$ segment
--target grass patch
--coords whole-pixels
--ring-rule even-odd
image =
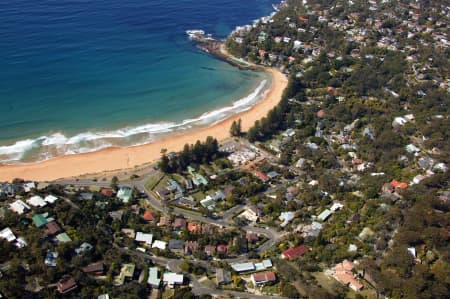
[[[173,289],[167,289],[163,292],[162,297],[164,299],[168,299],[173,297],[175,292],[175,290]]]
[[[281,284],[276,284],[274,285],[264,285],[262,289],[263,293],[272,295],[274,294],[278,294],[280,293],[280,289],[279,285]]]
[[[148,190],[153,190],[160,181],[164,178],[165,174],[160,174],[158,175],[152,176],[150,180],[149,181],[145,183],[145,188]]]

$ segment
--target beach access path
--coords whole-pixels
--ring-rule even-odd
[[[194,130],[181,135],[172,136],[144,145],[119,148],[109,148],[94,152],[57,157],[46,161],[27,164],[5,165],[0,166],[0,181],[11,181],[16,178],[38,181],[52,181],[57,179],[81,176],[87,174],[96,174],[101,175],[105,172],[119,171],[127,169],[132,169],[137,166],[157,161],[161,156],[161,149],[177,152],[181,150],[186,143],[191,144],[199,140],[205,140],[207,136],[212,136],[219,140],[229,137],[229,129],[233,121],[242,119],[242,129],[246,131],[258,120],[266,116],[268,112],[278,104],[288,83],[288,78],[276,68],[264,68],[272,77],[272,85],[264,98],[248,110],[236,114],[218,123],[211,126]]]

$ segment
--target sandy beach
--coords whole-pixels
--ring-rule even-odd
[[[115,148],[109,148],[95,152],[57,157],[46,161],[34,163],[17,165],[6,165],[0,166],[0,181],[10,181],[16,178],[39,181],[49,181],[63,178],[74,177],[86,174],[90,174],[116,171],[133,168],[143,164],[153,162],[161,157],[161,148],[167,149],[168,152],[173,151],[180,151],[186,143],[194,143],[198,140],[203,140],[208,136],[212,136],[221,141],[229,136],[229,129],[233,121],[238,119],[242,119],[242,128],[244,131],[251,127],[255,121],[260,119],[266,115],[281,99],[282,94],[288,82],[286,76],[276,69],[269,69],[265,70],[272,75],[272,84],[270,89],[265,98],[260,101],[248,110],[232,116],[212,126],[192,131],[182,135],[172,136],[147,144],[133,147]]]

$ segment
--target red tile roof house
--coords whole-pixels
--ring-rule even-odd
[[[304,255],[305,253],[309,251],[309,247],[305,245],[300,245],[300,246],[288,249],[282,252],[281,257],[284,259],[288,260],[292,260]]]
[[[361,290],[364,286],[356,279],[354,274],[352,271],[355,266],[353,263],[347,260],[345,260],[341,263],[336,265],[335,268],[334,278],[343,284],[348,286],[355,291],[357,291]]]
[[[264,181],[264,183],[269,181],[269,179],[266,175],[259,171],[255,171],[254,175],[255,173],[255,177],[256,175],[263,183]]]
[[[64,294],[69,292],[77,288],[77,286],[76,282],[71,276],[67,275],[65,275],[58,281],[57,285],[57,289],[59,293]]]
[[[277,278],[275,273],[270,271],[266,271],[266,272],[255,273],[251,275],[251,280],[255,286],[258,286],[263,285],[269,282],[276,282]]]
[[[154,221],[156,214],[153,212],[149,211],[145,211],[143,215],[143,219],[144,221],[149,222]]]
[[[222,254],[226,254],[228,250],[227,246],[225,245],[218,245],[217,248],[217,253]]]
[[[111,188],[102,188],[101,190],[101,194],[107,197],[111,197],[115,194],[115,190]]]
[[[182,229],[186,228],[186,220],[182,218],[176,218],[174,221],[173,225],[171,226],[175,229]]]
[[[202,229],[202,227],[200,223],[196,223],[190,222],[188,224],[188,230],[190,233],[199,234],[201,233]]]

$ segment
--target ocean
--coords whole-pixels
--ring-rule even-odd
[[[125,146],[143,144],[170,134],[177,134],[196,127],[210,125],[233,113],[247,109],[262,97],[271,80],[266,74],[249,71],[241,71],[199,50],[184,32],[190,29],[201,29],[217,38],[224,38],[237,26],[251,24],[256,18],[271,14],[273,0],[126,0],[3,0],[0,4],[0,137],[0,163],[10,164],[39,161],[62,155],[93,151],[112,146]]]

